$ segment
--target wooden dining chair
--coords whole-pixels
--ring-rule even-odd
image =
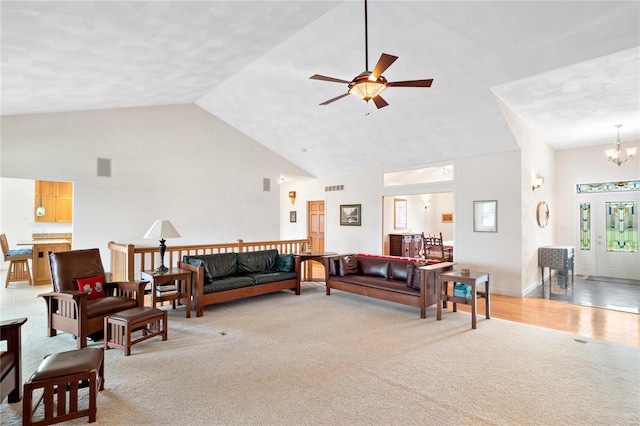
[[[439,233],[439,236],[429,234],[428,236],[425,236],[423,231],[422,235],[423,239],[423,254],[425,259],[429,259],[438,260],[444,262],[449,262],[453,261],[453,249],[449,246],[444,246],[443,241],[442,233]]]
[[[29,285],[33,285],[33,282],[28,262],[32,257],[32,249],[18,249],[10,250],[8,242],[5,234],[0,234],[0,243],[5,262],[10,262],[5,283],[5,287],[8,287],[9,283],[16,282],[28,281]]]

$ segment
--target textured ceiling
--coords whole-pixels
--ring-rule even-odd
[[[313,175],[324,176],[367,170],[397,170],[464,157],[518,149],[496,101],[496,95],[555,149],[605,144],[615,139],[615,124],[622,124],[621,140],[640,141],[640,3],[604,1],[492,1],[369,1],[369,69],[383,52],[400,57],[384,74],[389,81],[434,78],[432,88],[390,88],[382,94],[390,106],[380,109],[350,96],[324,107],[317,104],[346,92],[345,84],[308,80],[315,72],[349,81],[365,69],[363,7],[362,1],[225,1],[13,2],[1,1],[2,68],[1,111],[4,115],[194,102]]]

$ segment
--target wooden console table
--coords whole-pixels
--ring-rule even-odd
[[[441,320],[442,312],[443,302],[449,301],[453,302],[453,312],[457,312],[457,303],[471,304],[472,314],[472,329],[476,329],[477,298],[481,297],[485,298],[485,310],[486,318],[490,320],[490,286],[489,273],[483,272],[470,271],[469,275],[464,275],[459,271],[450,271],[441,273],[436,283],[437,307],[437,320]],[[449,282],[466,284],[471,286],[471,291],[470,298],[461,297],[448,294],[446,290],[443,294],[443,282],[447,287]],[[485,283],[485,291],[481,292],[477,290],[477,285]]]

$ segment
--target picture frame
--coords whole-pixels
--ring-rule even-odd
[[[478,201],[474,201],[474,232],[497,232],[497,200],[480,200]]]
[[[348,204],[344,205],[340,205],[340,226],[361,226],[361,204]]]
[[[453,223],[453,213],[442,213],[441,216],[441,222],[444,223]]]
[[[297,211],[290,211],[290,223],[296,223],[297,221]]]
[[[407,230],[407,199],[402,199],[394,198],[394,230]]]

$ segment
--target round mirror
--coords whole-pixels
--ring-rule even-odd
[[[543,228],[548,224],[549,218],[549,208],[546,202],[542,201],[538,203],[536,211],[536,216],[537,222],[539,227]]]

